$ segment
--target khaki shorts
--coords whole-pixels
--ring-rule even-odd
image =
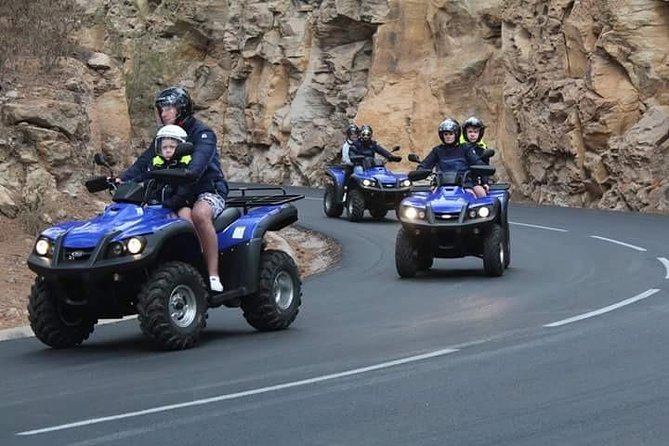
[[[197,201],[203,201],[210,205],[212,209],[212,218],[215,219],[222,213],[225,207],[225,202],[224,198],[217,194],[208,192],[204,192],[198,196]]]

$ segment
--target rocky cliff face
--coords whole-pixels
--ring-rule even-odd
[[[143,148],[156,128],[151,101],[158,88],[177,83],[191,90],[201,118],[211,124],[219,135],[224,170],[230,179],[292,184],[316,185],[322,182],[322,166],[336,158],[347,122],[372,124],[377,139],[386,146],[401,144],[403,151],[424,154],[437,142],[436,126],[447,115],[462,120],[473,113],[487,122],[486,141],[499,152],[494,161],[502,177],[511,181],[516,195],[542,203],[649,211],[669,211],[669,113],[669,2],[665,0],[515,0],[493,1],[459,0],[251,0],[240,3],[215,0],[77,0],[86,18],[76,36],[83,51],[63,61],[55,74],[35,88],[19,78],[6,81],[0,93],[0,113],[4,130],[0,142],[0,212],[14,216],[22,206],[60,191],[77,195],[92,153],[103,149],[124,166]]]

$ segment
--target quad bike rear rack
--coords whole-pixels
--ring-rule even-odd
[[[299,194],[288,194],[283,187],[240,187],[229,189],[229,194],[226,199],[226,207],[237,207],[242,209],[245,215],[250,208],[268,206],[277,206],[303,199],[305,195]],[[259,192],[275,192],[273,193],[261,193]]]

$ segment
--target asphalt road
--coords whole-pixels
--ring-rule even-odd
[[[399,224],[395,221],[353,223],[323,216],[319,191],[305,189],[308,198],[299,202],[300,224],[336,238],[343,246],[343,259],[334,269],[305,280],[302,311],[289,331],[259,334],[248,326],[237,309],[213,309],[200,346],[183,352],[155,352],[145,342],[135,320],[97,327],[91,339],[75,350],[55,351],[30,338],[0,342],[0,445],[197,445],[666,445],[669,441],[669,323],[669,221],[668,217],[520,205],[511,206],[512,265],[502,278],[485,277],[480,259],[437,260],[431,273],[409,280],[399,280],[394,267],[394,243]]]

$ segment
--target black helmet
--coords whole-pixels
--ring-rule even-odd
[[[461,133],[461,129],[459,124],[456,120],[451,118],[448,118],[441,122],[438,128],[438,132],[440,140],[444,143],[443,132],[450,132],[454,133],[456,137],[454,142],[457,144],[459,140]]]
[[[349,138],[353,135],[358,135],[359,137],[360,131],[359,127],[355,124],[351,122],[346,129],[346,134],[347,138]]]
[[[360,138],[361,140],[366,142],[371,141],[373,133],[371,126],[367,125],[363,125],[360,129]]]
[[[471,116],[463,123],[462,130],[466,138],[466,131],[468,127],[476,128],[479,129],[479,136],[476,142],[478,143],[483,137],[485,130],[485,126],[481,120],[475,116]]]
[[[155,101],[155,105],[159,113],[161,109],[166,106],[172,106],[176,107],[177,112],[176,123],[183,123],[188,118],[193,115],[193,105],[190,96],[186,90],[180,87],[169,87],[159,92]]]

